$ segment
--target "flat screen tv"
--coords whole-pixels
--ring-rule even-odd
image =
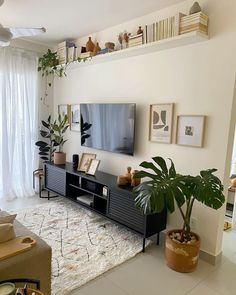
[[[136,105],[132,103],[126,104],[80,104],[81,120],[81,145],[84,146],[122,154],[133,155],[134,151],[135,115],[136,109]]]

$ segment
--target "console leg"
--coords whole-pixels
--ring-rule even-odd
[[[146,238],[143,238],[143,245],[142,252],[145,253],[145,242]]]
[[[159,245],[159,240],[160,236],[159,238],[160,233],[158,231],[157,235],[157,239],[156,244]]]
[[[51,192],[47,191],[48,196],[48,200],[50,200],[50,193]]]

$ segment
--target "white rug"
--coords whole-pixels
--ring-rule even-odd
[[[51,200],[45,204],[17,212],[17,219],[29,229],[46,241],[52,248],[53,257],[52,262],[52,267],[53,271],[52,278],[52,294],[63,295],[69,294],[73,290],[112,268],[118,265],[134,256],[142,250],[142,237],[126,229],[125,227],[119,226],[104,218],[64,198]]]

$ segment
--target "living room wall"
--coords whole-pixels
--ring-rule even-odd
[[[152,156],[159,155],[172,158],[179,172],[196,174],[201,170],[214,167],[218,169],[217,175],[223,180],[229,175],[229,164],[226,164],[226,158],[230,126],[231,110],[234,93],[236,60],[235,56],[236,48],[236,21],[234,13],[236,6],[235,0],[219,1],[209,0],[201,0],[200,3],[204,12],[208,14],[210,19],[210,40],[204,42],[144,55],[94,65],[90,65],[69,70],[65,79],[55,79],[54,88],[54,112],[56,116],[58,104],[125,102],[133,102],[137,104],[135,153],[134,157],[126,156],[97,150],[82,148],[80,144],[80,133],[68,131],[67,135],[68,141],[65,146],[67,161],[71,161],[73,153],[94,152],[101,161],[99,169],[117,175],[124,173],[128,165],[137,169],[140,162],[144,160],[150,160]],[[207,118],[203,148],[198,148],[179,146],[175,144],[163,144],[148,141],[149,119],[149,105],[156,103],[175,103],[174,118],[174,134],[176,126],[176,115],[187,114],[206,115]],[[196,204],[193,215],[197,220],[196,232],[200,234],[202,240],[201,249],[210,254],[216,256],[221,252],[222,232],[224,212],[224,208],[217,211],[204,207],[200,204]],[[174,14],[178,12],[188,13],[193,1],[188,0],[173,6],[91,35],[94,39],[98,39],[101,46],[108,41],[117,40],[118,33],[124,30],[135,33],[139,25],[143,25]],[[181,223],[178,213],[174,213],[168,217],[168,228],[178,227]],[[78,39],[78,44],[85,44],[88,37]]]

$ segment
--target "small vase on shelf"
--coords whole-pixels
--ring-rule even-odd
[[[95,46],[91,39],[91,38],[90,36],[86,44],[86,51],[89,52],[93,52]]]

